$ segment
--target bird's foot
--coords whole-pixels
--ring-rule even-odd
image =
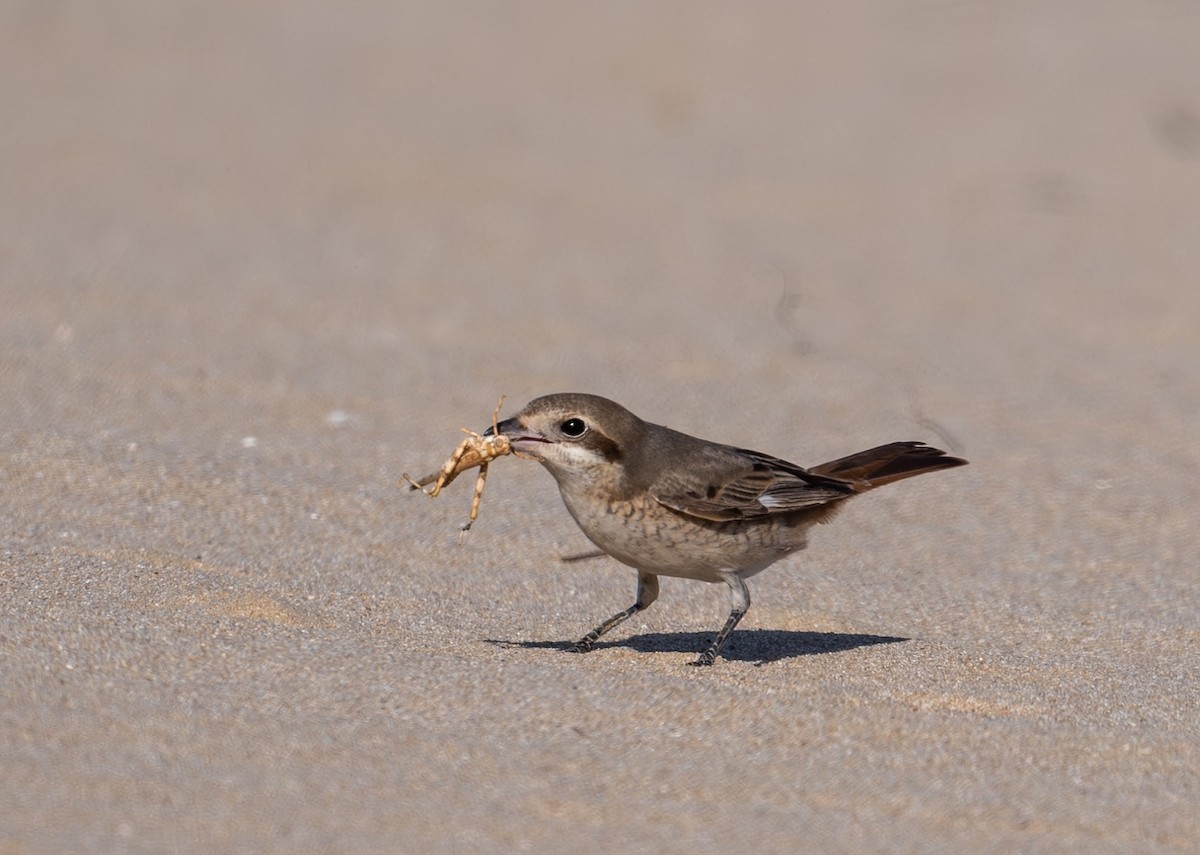
[[[592,650],[595,642],[599,637],[598,633],[592,632],[569,646],[568,651],[575,653],[585,653]]]

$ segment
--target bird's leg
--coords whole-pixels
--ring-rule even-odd
[[[649,607],[657,598],[659,591],[659,581],[656,575],[640,571],[639,575],[636,602],[631,606],[613,615],[571,646],[571,652],[584,653],[590,651],[597,640],[603,635],[633,615]]]
[[[699,657],[693,664],[699,666],[709,666],[713,665],[718,654],[728,639],[733,630],[748,610],[750,603],[750,595],[747,585],[741,577],[731,572],[723,572],[722,577],[730,588],[732,608],[729,616],[726,622],[711,645],[701,653]]]

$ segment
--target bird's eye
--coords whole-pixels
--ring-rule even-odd
[[[577,438],[583,435],[587,431],[587,426],[582,419],[575,417],[565,420],[560,426],[561,432],[568,437]]]

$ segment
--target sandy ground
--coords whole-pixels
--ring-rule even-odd
[[[1200,850],[1200,284],[1200,6],[1184,2],[935,3],[931,2],[710,3],[26,2],[0,7],[0,852],[1194,852]],[[402,488],[400,472],[429,470],[507,394],[506,414],[535,395],[568,389],[609,395],[650,420],[812,464],[893,439],[922,439],[968,456],[971,467],[902,483],[857,500],[801,554],[753,580],[754,605],[725,658],[709,671],[686,666],[726,614],[723,589],[667,579],[660,601],[585,658],[561,647],[633,597],[633,573],[609,560],[562,562],[587,547],[539,466],[512,458],[495,463],[478,524],[460,544],[470,479],[431,502]]]

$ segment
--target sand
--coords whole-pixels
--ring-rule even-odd
[[[1200,10],[1187,3],[912,4],[247,3],[6,3],[0,15],[0,626],[0,852],[1194,852],[1200,849],[1200,442]],[[562,561],[589,548],[538,465],[510,457],[494,463],[478,522],[463,540],[471,478],[431,501],[405,490],[400,473],[429,471],[507,395],[506,415],[537,394],[573,390],[609,395],[649,420],[811,464],[892,440],[923,439],[971,459],[971,466],[898,484],[856,500],[801,553],[752,580],[753,607],[716,668],[687,666],[725,617],[725,590],[668,578],[659,601],[584,657],[562,647],[633,598],[634,573],[610,560]]]

